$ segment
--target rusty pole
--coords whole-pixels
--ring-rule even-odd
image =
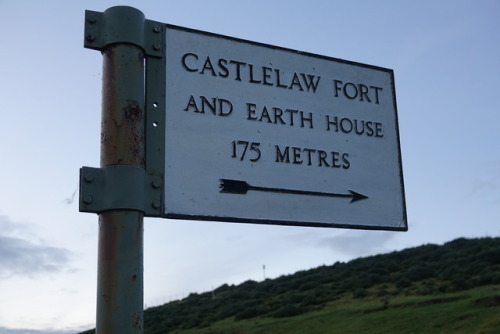
[[[144,212],[136,210],[115,210],[99,212],[98,264],[96,333],[101,334],[143,334],[143,222]],[[136,45],[125,43],[108,44],[102,51],[103,59],[102,114],[101,131],[101,169],[124,165],[145,168],[145,133],[144,51]],[[106,14],[111,17],[117,12],[138,26],[144,24],[144,15],[136,9],[115,7],[108,10]]]

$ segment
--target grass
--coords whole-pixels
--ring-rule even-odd
[[[207,328],[181,331],[174,331],[180,334],[263,334],[267,333],[280,334],[306,333],[310,334],[321,333],[363,333],[376,334],[399,333],[423,333],[486,334],[500,333],[500,285],[477,288],[461,292],[426,296],[393,296],[385,307],[381,297],[370,297],[357,299],[347,296],[330,303],[320,310],[315,311],[293,317],[277,319],[271,318],[258,318],[236,322],[230,318],[214,324]]]

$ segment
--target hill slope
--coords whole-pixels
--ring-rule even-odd
[[[448,327],[463,323],[464,333],[475,333],[478,327],[468,327],[471,323],[488,324],[480,331],[484,333],[500,331],[500,238],[465,239],[461,238],[447,243],[441,246],[429,244],[396,252],[356,259],[347,263],[337,263],[261,282],[248,281],[236,286],[225,284],[211,292],[190,295],[185,299],[145,310],[145,334],[174,333],[325,333],[329,332],[356,333],[364,332],[431,333],[433,328],[440,332],[460,333],[461,327]],[[447,320],[452,310],[459,312],[455,325]],[[429,317],[435,319],[435,323],[421,320]],[[435,326],[423,331],[423,324]],[[386,325],[399,326],[399,330]]]

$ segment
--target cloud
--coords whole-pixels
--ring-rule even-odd
[[[483,162],[481,165],[481,170],[476,176],[472,184],[469,188],[467,199],[474,198],[487,199],[497,201],[500,199],[498,195],[500,187],[500,159],[495,161]]]
[[[295,242],[300,242],[301,245],[309,245],[313,247],[329,249],[335,257],[346,261],[360,257],[378,254],[390,251],[394,248],[387,243],[399,233],[388,231],[360,230],[324,229],[324,233],[319,234],[314,231],[305,231],[295,234],[290,238]]]
[[[387,242],[394,237],[395,233],[386,231],[348,231],[340,235],[335,235],[324,237],[318,240],[317,244],[322,247],[327,247],[337,254],[341,254],[351,259],[364,256],[372,255],[385,252],[388,250],[387,246]]]
[[[12,223],[6,216],[0,215],[0,278],[8,278],[13,276],[36,277],[42,274],[59,272],[69,270],[69,262],[71,254],[69,250],[50,246],[34,242],[25,238],[28,233],[25,225]]]
[[[0,326],[0,333],[5,334],[73,334],[78,330],[40,330],[20,329],[6,328]]]

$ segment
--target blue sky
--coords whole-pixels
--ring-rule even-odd
[[[152,306],[185,296],[191,292],[203,292],[224,284],[263,279],[263,264],[268,278],[339,261],[430,243],[441,243],[460,237],[500,236],[500,133],[497,128],[500,121],[500,45],[498,41],[500,0],[411,2],[391,1],[209,1],[46,1],[0,0],[0,95],[1,100],[0,249],[0,332],[7,334],[55,334],[72,333],[94,326],[97,246],[97,215],[78,212],[77,197],[73,198],[78,182],[79,168],[83,166],[99,167],[99,146],[102,58],[99,52],[83,48],[83,21],[85,9],[101,11],[116,5],[130,5],[142,10],[148,19],[393,69],[395,75],[409,232],[391,232],[291,227],[150,219],[145,220],[145,305]]]

